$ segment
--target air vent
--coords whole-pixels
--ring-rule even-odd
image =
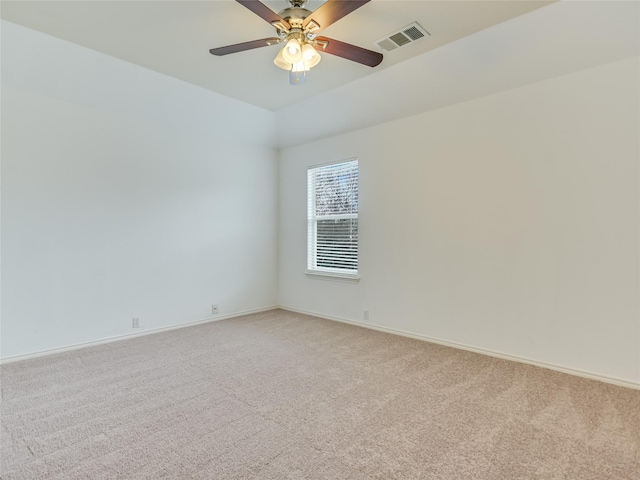
[[[383,50],[389,52],[403,46],[430,35],[427,31],[422,28],[417,22],[415,22],[391,34],[374,43]]]

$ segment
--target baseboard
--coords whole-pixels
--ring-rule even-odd
[[[383,332],[402,336],[450,347],[498,358],[548,369],[572,375],[599,381],[624,387],[633,389],[640,390],[640,383],[633,382],[613,377],[605,376],[558,365],[542,362],[524,357],[512,355],[459,343],[453,342],[405,331],[373,324],[350,320],[342,318],[280,305],[280,309],[321,318]]]
[[[140,332],[109,337],[94,341],[75,344],[53,349],[7,357],[0,359],[0,364],[8,363],[51,355],[124,340],[187,327],[230,319],[238,317],[272,310],[279,309],[316,317],[410,338],[481,354],[540,367],[572,375],[595,380],[633,389],[640,390],[640,383],[638,383],[553,364],[542,362],[536,360],[440,339],[379,325],[361,322],[281,305],[275,305],[267,307],[237,312],[174,325],[147,330]]]
[[[237,312],[230,314],[216,316],[194,321],[146,330],[139,332],[103,338],[99,340],[70,345],[53,349],[7,357],[0,359],[0,364],[4,364],[66,352],[99,345],[125,340],[157,333],[209,323],[262,312],[278,309],[278,305],[273,306]]]

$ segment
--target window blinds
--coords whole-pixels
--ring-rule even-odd
[[[352,160],[347,162],[337,163],[309,169],[308,174],[308,269],[313,270],[340,273],[357,273],[358,265],[358,160]]]

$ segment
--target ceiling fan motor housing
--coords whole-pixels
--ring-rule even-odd
[[[302,28],[302,24],[305,18],[311,15],[312,11],[306,9],[298,6],[293,6],[295,7],[290,7],[283,10],[278,13],[279,16],[290,24],[292,28]]]

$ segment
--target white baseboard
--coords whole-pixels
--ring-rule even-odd
[[[195,321],[146,330],[145,331],[109,337],[94,341],[75,344],[53,349],[7,357],[0,359],[0,364],[3,364],[51,355],[143,336],[202,324],[209,323],[276,309],[280,309],[379,331],[464,350],[503,359],[536,366],[572,375],[600,381],[628,388],[640,390],[640,383],[633,382],[613,377],[606,376],[522,357],[449,341],[379,325],[361,322],[281,305],[276,305],[267,307],[211,317]]]
[[[233,314],[219,315],[199,320],[136,332],[132,333],[103,338],[95,341],[85,342],[47,350],[7,357],[0,359],[0,364],[5,364],[13,362],[46,356],[75,350],[129,339],[143,336],[202,324],[209,323],[262,312],[278,309],[278,305],[273,306],[232,313]]]
[[[369,323],[365,323],[294,308],[280,305],[280,309],[321,318],[338,322],[357,326],[411,338],[450,347],[498,358],[531,365],[585,378],[591,379],[624,387],[633,389],[640,390],[640,383],[633,382],[613,377],[605,376],[571,368],[539,361],[527,358],[476,347],[455,342],[448,341],[423,335]]]

